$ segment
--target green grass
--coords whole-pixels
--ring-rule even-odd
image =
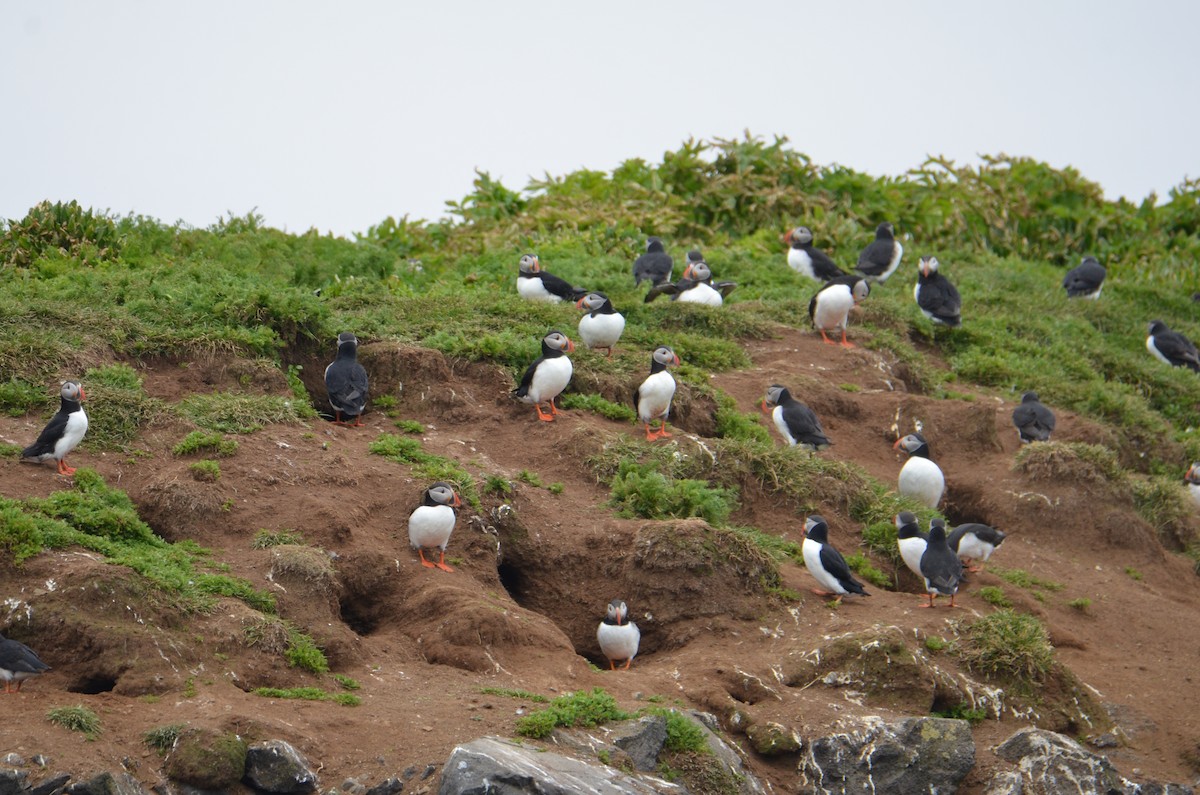
[[[1002,589],[996,586],[984,586],[979,591],[979,596],[986,602],[996,607],[1003,608],[1012,608],[1012,602],[1007,598]]]
[[[557,697],[545,708],[518,719],[516,726],[517,734],[537,739],[546,737],[557,727],[578,727],[591,728],[608,722],[626,719],[631,716],[620,709],[611,695],[599,687],[589,692],[582,691]]]
[[[0,413],[15,417],[23,416],[38,407],[44,405],[49,405],[46,390],[39,386],[11,376],[7,382],[0,382]]]
[[[221,434],[201,431],[192,431],[171,449],[174,455],[181,456],[203,453],[224,457],[232,456],[238,450],[238,441],[230,439],[225,439]]]
[[[219,480],[221,476],[220,464],[216,461],[210,460],[200,460],[188,465],[194,479],[203,482],[215,482]]]
[[[927,636],[924,643],[926,649],[932,652],[939,652],[948,648],[951,644],[944,639],[938,636]]]
[[[1140,581],[1143,579],[1143,575],[1137,568],[1128,565],[1124,570],[1125,574],[1135,581]]]
[[[152,749],[158,751],[161,756],[173,748],[180,735],[188,724],[176,723],[156,727],[146,731],[142,735],[143,742]]]
[[[323,673],[328,671],[329,667],[325,654],[317,645],[312,637],[294,628],[289,628],[287,646],[284,652],[284,657],[290,666],[313,673]]]
[[[277,688],[261,687],[251,691],[256,695],[267,698],[291,700],[330,701],[345,706],[359,706],[362,702],[361,698],[349,693],[343,693],[331,694],[320,688],[315,687]]]
[[[1088,612],[1092,604],[1092,599],[1085,597],[1078,597],[1067,602],[1068,606],[1082,613]]]
[[[892,578],[873,565],[866,555],[859,553],[850,553],[845,556],[846,561],[852,571],[857,574],[868,583],[880,588],[891,589],[893,585]]]
[[[947,709],[932,712],[931,714],[937,717],[952,719],[965,720],[973,725],[983,722],[988,716],[988,712],[985,708],[979,707],[972,707],[970,703],[966,702],[962,702]]]
[[[1011,677],[1025,681],[1040,681],[1049,670],[1053,661],[1053,649],[1044,626],[1035,616],[1002,609],[975,621],[966,628],[956,648],[959,655],[972,670],[993,677]]]
[[[589,411],[612,420],[626,422],[636,422],[636,413],[632,407],[612,402],[596,394],[568,393],[563,395],[559,402],[560,406],[565,409],[580,409]]]
[[[18,458],[24,449],[21,446],[0,442],[0,458]]]
[[[1023,569],[1007,569],[993,565],[988,568],[989,572],[1011,584],[1026,589],[1041,589],[1055,592],[1060,591],[1064,588],[1064,584],[1053,581],[1046,580],[1031,574]]]
[[[724,525],[736,504],[736,493],[729,489],[711,487],[705,480],[670,478],[659,471],[655,465],[626,461],[621,464],[611,484],[610,504],[622,516],[655,519],[699,517],[716,526]]]
[[[88,432],[84,443],[90,450],[122,450],[132,443],[142,428],[165,409],[162,403],[147,396],[142,387],[142,378],[127,364],[113,364],[108,366],[87,370],[81,379],[87,396],[84,406],[89,418]]]
[[[269,395],[230,393],[217,392],[206,394],[200,393],[188,395],[176,405],[176,409],[180,415],[189,420],[202,429],[219,433],[242,434],[254,433],[269,424],[299,423],[304,415],[300,408],[305,405],[293,398]]]
[[[413,420],[397,420],[393,423],[398,429],[404,433],[415,435],[420,435],[425,433],[425,427],[420,423]]]
[[[486,686],[480,688],[480,692],[484,694],[516,699],[538,703],[549,703],[550,699],[544,696],[526,691],[517,689],[503,688]]]
[[[431,482],[444,481],[453,485],[463,500],[477,511],[483,509],[475,479],[457,463],[447,458],[428,453],[423,449],[420,440],[384,433],[368,445],[368,452],[411,467],[414,475]]]
[[[336,673],[331,676],[340,686],[347,690],[357,690],[361,689],[361,684],[350,676]]]
[[[707,736],[704,730],[694,721],[676,710],[656,707],[645,710],[646,714],[658,715],[664,718],[666,722],[667,736],[664,746],[664,750],[676,753],[694,753],[707,754],[711,753],[707,743]]]
[[[492,475],[487,477],[484,483],[482,491],[484,494],[504,497],[512,494],[514,490],[510,481],[502,476]]]
[[[256,533],[251,545],[252,549],[264,549],[285,544],[292,545],[301,545],[305,543],[303,535],[297,531],[288,529],[276,531],[270,531],[266,529],[260,529]]]
[[[50,709],[46,714],[49,721],[66,729],[84,734],[90,740],[96,739],[102,731],[100,718],[95,712],[82,705],[77,705],[72,707],[58,707]]]

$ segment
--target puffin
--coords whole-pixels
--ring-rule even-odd
[[[1187,471],[1185,475],[1184,483],[1187,485],[1189,493],[1194,504],[1200,509],[1200,462],[1193,462]]]
[[[816,415],[808,406],[792,397],[788,388],[778,384],[770,385],[760,405],[764,414],[769,412],[780,434],[789,444],[813,452],[827,449],[832,443],[826,435]]]
[[[649,303],[660,295],[667,294],[671,295],[673,300],[683,303],[697,303],[710,306],[721,306],[725,297],[737,287],[735,282],[713,282],[710,266],[702,260],[687,266],[681,279],[674,283],[666,282],[654,285],[646,295],[644,302]]]
[[[646,252],[636,259],[633,266],[633,275],[635,279],[635,286],[640,285],[642,281],[649,280],[652,286],[671,281],[673,269],[673,260],[670,255],[666,253],[661,239],[655,236],[650,236],[647,240]]]
[[[1095,257],[1085,256],[1082,260],[1081,264],[1070,270],[1064,277],[1062,285],[1066,291],[1068,298],[1082,298],[1094,300],[1099,299],[1106,274],[1106,270]]]
[[[60,386],[61,406],[33,443],[22,451],[21,459],[37,462],[57,461],[57,474],[72,476],[76,469],[67,465],[66,456],[80,444],[88,428],[88,418],[82,406],[87,397],[82,386],[78,381],[66,381]]]
[[[1157,358],[1174,367],[1185,366],[1194,371],[1200,372],[1200,356],[1195,345],[1181,333],[1171,331],[1163,321],[1155,320],[1150,323],[1146,343],[1147,350]]]
[[[704,261],[703,253],[698,249],[688,250],[686,257],[686,265],[690,265]]]
[[[811,298],[809,306],[809,315],[813,324],[820,332],[824,341],[830,344],[837,344],[827,336],[826,331],[841,331],[842,340],[840,344],[844,347],[851,348],[856,347],[846,339],[846,329],[849,311],[869,295],[870,290],[868,282],[860,276],[846,276],[833,277]]]
[[[898,482],[898,490],[900,494],[914,498],[931,509],[936,509],[944,492],[945,482],[943,473],[939,466],[929,458],[929,445],[921,433],[913,433],[900,438],[892,447],[903,451],[910,457],[899,473]]]
[[[611,302],[604,293],[592,292],[579,299],[576,303],[577,307],[585,311],[578,324],[580,338],[587,347],[594,349],[606,349],[608,358],[612,356],[615,345],[621,336],[625,327],[625,317],[616,311]]]
[[[566,300],[574,302],[587,294],[587,290],[573,286],[568,282],[542,269],[538,257],[533,254],[525,254],[520,258],[517,290],[520,296],[529,300],[557,303]]]
[[[523,402],[534,405],[539,420],[549,422],[559,413],[553,401],[565,388],[569,382],[573,373],[573,366],[566,354],[574,351],[574,345],[564,334],[556,330],[552,330],[543,337],[541,344],[542,355],[527,368],[519,385],[512,394]],[[543,413],[541,406],[542,402],[549,402],[550,414]]]
[[[1017,429],[1022,443],[1030,443],[1036,441],[1048,441],[1054,429],[1056,420],[1054,414],[1050,409],[1040,402],[1038,394],[1033,391],[1027,391],[1022,396],[1022,402],[1013,410],[1012,419],[1014,425]]]
[[[461,499],[450,484],[443,482],[436,482],[424,491],[422,503],[410,515],[408,522],[408,533],[411,547],[418,551],[421,563],[424,567],[441,569],[451,573],[454,569],[444,562],[446,548],[455,525],[457,516],[456,508],[461,507]],[[424,555],[424,548],[438,548],[440,555],[437,563],[427,560]]]
[[[828,255],[813,246],[813,233],[806,227],[799,227],[786,234],[783,239],[789,247],[787,258],[788,265],[795,271],[816,281],[825,282],[837,277],[847,276],[845,272],[838,267]]]
[[[893,223],[883,222],[877,227],[875,240],[862,250],[854,270],[863,276],[882,284],[894,273],[900,264],[903,253],[903,246],[895,240]]]
[[[932,608],[937,595],[947,595],[951,597],[950,607],[956,607],[954,600],[963,575],[962,564],[958,556],[948,545],[944,520],[935,517],[930,523],[930,529],[926,549],[920,560],[921,574],[925,581],[929,601],[919,606]]]
[[[334,423],[340,425],[364,426],[361,419],[368,398],[369,380],[366,370],[356,359],[358,343],[356,336],[350,332],[342,332],[337,338],[337,353],[334,361],[327,366],[324,373],[324,380],[327,390],[329,401],[334,410]],[[353,423],[348,422],[352,417]]]
[[[821,515],[811,515],[806,519],[802,551],[806,566],[812,575],[824,589],[811,589],[813,593],[822,596],[836,596],[835,601],[840,602],[842,596],[848,594],[869,595],[858,581],[854,579],[847,563],[841,553],[827,542],[828,528],[826,520]]]
[[[932,256],[920,257],[918,280],[914,288],[914,298],[923,314],[935,324],[957,327],[961,325],[961,297],[956,287],[944,276],[938,272],[939,263],[936,257]]]
[[[4,694],[20,692],[24,681],[35,677],[50,669],[29,647],[20,642],[0,636],[0,677],[4,682]]]
[[[618,661],[624,661],[623,669],[628,669],[633,659],[637,655],[640,639],[640,632],[636,624],[628,619],[628,607],[622,599],[614,599],[607,605],[607,614],[597,628],[597,638],[601,651],[609,661],[611,670],[616,670]]]
[[[639,419],[646,427],[646,440],[652,441],[673,436],[666,430],[666,423],[673,397],[676,390],[676,382],[667,369],[668,366],[680,364],[680,359],[669,346],[659,346],[652,352],[650,374],[635,390],[633,402]],[[654,419],[660,419],[661,425],[657,431],[651,430],[651,424]]]
[[[894,518],[894,523],[897,529],[897,543],[901,557],[906,566],[919,578],[923,579],[920,564],[921,558],[926,550],[928,539],[928,534],[920,529],[918,517],[913,513],[906,510],[897,514]]]
[[[947,538],[948,545],[964,563],[968,560],[978,561],[978,565],[967,568],[971,572],[983,571],[983,565],[1006,538],[1006,533],[997,529],[981,523],[965,523],[956,527]]]

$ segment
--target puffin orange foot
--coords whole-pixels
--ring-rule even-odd
[[[811,592],[816,595],[821,596],[835,596],[834,592],[815,588],[810,588]]]

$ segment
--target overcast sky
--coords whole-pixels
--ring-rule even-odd
[[[609,170],[631,156],[656,162],[687,139],[782,134],[818,164],[838,163],[875,175],[898,175],[935,153],[973,164],[980,153],[1007,153],[1075,167],[1114,197],[1164,196],[1186,176],[1200,176],[1200,2],[909,1],[873,2],[568,2],[339,2],[224,0],[181,2],[3,0],[0,11],[0,216],[19,219],[40,199],[80,201],[85,206],[207,226],[229,211],[241,215],[255,209],[274,227],[351,235],[391,216],[442,217],[445,200],[464,197],[479,167],[518,190],[532,178],[584,168]]]

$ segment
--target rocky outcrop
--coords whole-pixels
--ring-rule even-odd
[[[316,774],[310,769],[306,760],[293,746],[282,740],[272,740],[252,745],[247,749],[245,767],[245,781],[260,791],[282,795],[311,792],[317,788],[318,782]]]

